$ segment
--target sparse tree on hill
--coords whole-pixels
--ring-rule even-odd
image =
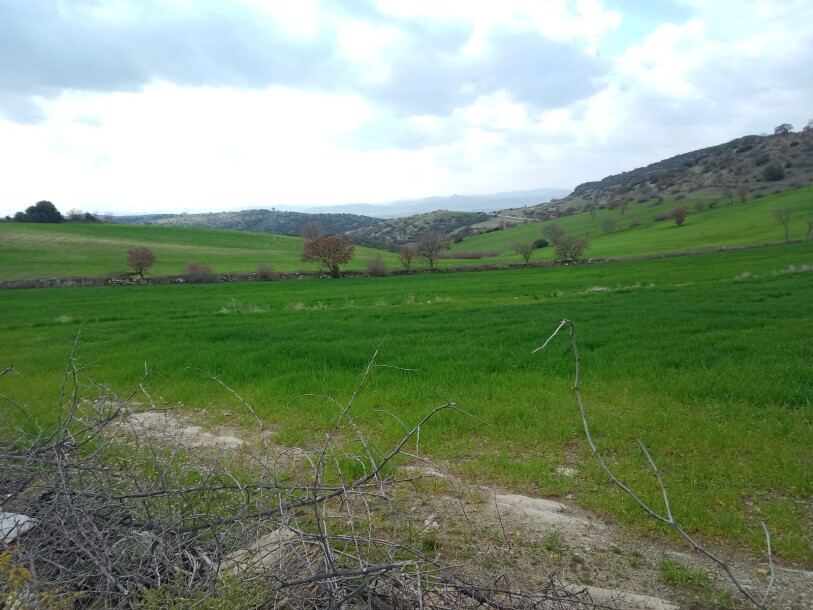
[[[582,237],[566,234],[560,237],[558,241],[554,243],[555,252],[558,259],[573,260],[580,258],[589,245],[586,237]]]
[[[415,246],[411,245],[405,245],[401,250],[399,254],[399,260],[403,267],[408,271],[411,269],[415,258],[417,257],[417,250]]]
[[[792,125],[788,123],[784,123],[775,127],[774,134],[779,135],[783,135],[791,133],[793,129]]]
[[[525,242],[518,242],[514,244],[514,248],[515,252],[523,258],[526,265],[528,265],[531,257],[535,248],[534,248],[533,244]]]
[[[435,263],[439,257],[442,250],[448,246],[448,242],[443,234],[438,231],[431,231],[423,235],[417,247],[417,255],[426,260],[432,272],[435,268]]]
[[[621,213],[621,215],[624,215],[627,209],[629,204],[628,200],[624,198],[619,201],[618,208]]]
[[[302,227],[300,232],[301,236],[307,239],[313,239],[325,235],[325,231],[323,227],[320,222],[314,221],[307,221]]]
[[[355,246],[343,236],[321,236],[310,239],[305,243],[300,259],[303,262],[318,262],[327,269],[332,277],[336,278],[340,277],[339,265],[349,262],[353,257]]]
[[[552,223],[545,226],[542,231],[543,236],[547,238],[549,242],[555,245],[566,233],[565,229],[554,223]]]
[[[774,218],[783,226],[784,230],[784,241],[787,242],[789,241],[789,223],[792,211],[790,207],[785,206],[774,211]]]
[[[673,209],[670,213],[670,218],[674,221],[677,226],[682,226],[685,222],[686,218],[688,214],[688,208],[685,206],[680,206]]]
[[[614,219],[606,218],[602,223],[602,227],[605,234],[608,234],[614,232],[616,227],[616,223]]]
[[[810,119],[802,130],[802,134],[807,135],[813,135],[813,119]]]
[[[126,256],[127,264],[142,280],[144,277],[145,271],[150,267],[154,265],[156,259],[154,254],[149,248],[142,246],[129,249]]]

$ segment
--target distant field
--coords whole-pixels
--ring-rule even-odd
[[[135,246],[148,246],[155,253],[157,262],[149,271],[155,275],[179,275],[188,261],[208,264],[216,273],[253,272],[258,263],[271,264],[277,271],[316,270],[317,265],[299,262],[303,239],[294,237],[213,229],[106,224],[46,224],[0,223],[0,279],[78,276],[101,276],[126,270],[126,250]],[[347,265],[346,269],[364,269],[367,260],[377,254],[383,255],[393,268],[397,261],[395,255],[368,248],[358,247],[353,261]]]
[[[380,362],[420,371],[376,370],[352,413],[373,432],[382,452],[401,434],[401,426],[385,410],[411,425],[439,401],[436,390],[488,424],[445,412],[421,435],[421,450],[448,460],[457,472],[534,495],[553,497],[571,494],[583,505],[649,531],[662,531],[643,519],[635,506],[610,486],[589,455],[572,395],[573,359],[564,336],[543,353],[530,355],[565,316],[577,322],[583,369],[582,387],[598,444],[625,479],[656,505],[660,494],[634,440],[641,437],[664,472],[676,513],[689,531],[759,552],[763,544],[759,520],[768,522],[778,556],[813,567],[813,465],[810,448],[813,444],[813,247],[805,244],[617,264],[381,278],[184,286],[112,287],[0,291],[0,366],[12,362],[21,374],[0,379],[0,392],[25,404],[41,426],[53,419],[64,367],[75,335],[82,328],[77,354],[83,382],[103,382],[120,395],[130,391],[149,365],[159,370],[146,385],[157,403],[207,410],[212,418],[240,421],[241,406],[203,373],[215,373],[250,401],[273,430],[275,442],[291,445],[316,444],[338,415],[336,405],[306,393],[326,393],[346,401],[375,348],[385,339]],[[36,427],[4,402],[3,425]],[[226,234],[233,242],[288,244],[289,239]],[[557,465],[576,467],[579,474],[571,480],[555,474]],[[182,232],[162,234],[174,245]]]
[[[452,245],[451,254],[475,251],[494,251],[503,253],[497,260],[508,262],[523,262],[512,250],[515,242],[531,242],[543,238],[542,229],[551,222],[561,225],[569,233],[589,236],[590,246],[584,256],[593,258],[634,256],[656,253],[735,245],[750,245],[781,242],[784,238],[784,229],[773,216],[775,210],[784,207],[792,208],[789,236],[792,240],[804,239],[807,231],[807,218],[813,218],[813,185],[803,188],[749,201],[745,204],[723,205],[697,213],[694,208],[695,200],[685,199],[677,202],[668,198],[658,207],[650,207],[651,202],[632,202],[623,216],[619,210],[601,209],[592,217],[586,212],[543,223],[534,223],[472,237]],[[671,209],[681,205],[687,206],[690,212],[684,225],[678,228],[671,220],[655,222],[653,216],[668,213]],[[552,247],[536,250],[531,260],[554,260],[554,252]],[[615,231],[605,234],[603,224],[607,220],[615,221]],[[629,227],[635,220],[640,226]]]
[[[100,276],[128,270],[125,263],[126,250],[143,244],[155,251],[157,262],[150,272],[155,275],[178,275],[188,262],[206,263],[217,273],[253,272],[259,263],[270,264],[278,271],[315,271],[318,265],[299,262],[303,239],[294,237],[213,229],[107,224],[92,225],[72,224],[57,225],[14,223],[0,223],[0,280],[32,278],[78,276]],[[667,201],[654,209],[649,203],[631,203],[623,216],[618,210],[599,210],[593,219],[588,213],[580,213],[554,221],[570,233],[589,236],[590,246],[584,255],[589,258],[623,257],[727,246],[775,243],[783,240],[783,229],[773,216],[775,209],[791,207],[790,238],[796,240],[805,238],[808,218],[813,218],[813,186],[735,205],[726,205],[696,213],[693,200]],[[473,252],[496,253],[486,259],[448,259],[437,261],[440,269],[487,263],[519,264],[524,261],[513,251],[513,243],[540,240],[545,223],[533,223],[469,238],[453,245],[445,255],[458,256]],[[403,269],[394,253],[357,246],[355,259],[341,268],[348,270],[364,270],[370,257],[381,254],[390,270]],[[653,215],[666,213],[676,205],[688,205],[690,213],[684,226],[678,227],[670,220],[654,222]],[[548,261],[555,259],[554,248],[548,247],[534,251],[531,261]],[[608,219],[616,221],[615,231],[606,235],[602,225]],[[415,261],[415,268],[426,268],[425,260]],[[641,224],[631,228],[633,220]]]

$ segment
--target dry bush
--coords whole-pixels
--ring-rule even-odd
[[[367,261],[366,266],[366,271],[369,276],[374,277],[382,277],[389,276],[390,272],[387,268],[386,263],[381,255],[376,255]]]
[[[46,433],[0,439],[0,485],[4,491],[3,509],[28,515],[37,525],[18,537],[14,565],[27,572],[26,595],[57,594],[52,605],[81,596],[83,607],[155,609],[160,608],[284,608],[313,610],[364,607],[374,610],[496,610],[583,610],[610,606],[593,603],[586,591],[573,591],[551,581],[536,592],[513,589],[505,578],[497,582],[469,582],[435,557],[425,538],[387,515],[397,515],[395,487],[415,485],[414,472],[399,480],[392,465],[398,460],[431,465],[421,454],[420,431],[441,411],[459,411],[453,402],[443,399],[390,448],[379,449],[354,420],[353,403],[379,365],[377,350],[347,402],[321,397],[338,408],[338,419],[322,444],[312,451],[290,450],[278,454],[269,448],[265,427],[252,407],[218,379],[213,377],[256,421],[258,442],[245,449],[195,449],[171,423],[158,427],[153,437],[133,424],[139,411],[152,406],[146,383],[152,371],[148,371],[128,396],[114,396],[105,387],[84,385],[74,355],[70,360],[56,428]]]
[[[270,281],[279,279],[279,275],[274,269],[272,265],[264,263],[258,263],[256,269],[256,276],[257,280],[266,281]]]
[[[202,263],[194,262],[190,262],[185,265],[183,272],[183,275],[186,280],[191,283],[210,283],[215,282],[217,278],[210,266]]]

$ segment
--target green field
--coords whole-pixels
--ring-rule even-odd
[[[119,394],[127,393],[142,376],[146,365],[158,369],[146,386],[158,404],[204,409],[215,419],[242,411],[238,403],[206,375],[212,372],[242,394],[268,423],[277,444],[317,446],[339,413],[334,403],[305,394],[322,392],[346,401],[378,344],[385,339],[380,362],[420,371],[376,370],[352,412],[372,432],[382,452],[403,432],[395,416],[409,426],[441,401],[435,390],[486,423],[447,411],[438,416],[421,436],[421,451],[449,461],[453,469],[475,481],[491,481],[530,495],[557,497],[571,493],[582,505],[648,531],[663,532],[610,484],[589,455],[572,395],[573,359],[565,336],[541,353],[531,355],[565,316],[577,322],[583,368],[582,387],[597,443],[624,480],[657,506],[659,491],[634,439],[641,437],[664,472],[676,516],[690,532],[760,552],[763,546],[760,519],[771,528],[778,557],[813,566],[813,465],[810,448],[813,444],[813,244],[809,242],[756,249],[612,264],[379,278],[206,285],[0,290],[0,364],[13,363],[20,374],[2,377],[0,392],[24,405],[36,421],[29,421],[4,402],[4,425],[33,428],[53,420],[64,368],[76,333],[81,328],[77,351],[83,382],[103,383]],[[236,242],[287,244],[289,239],[226,233],[222,239]],[[571,480],[555,474],[558,465],[575,466],[579,474]],[[138,240],[138,227],[115,227]],[[178,241],[182,229],[165,234]]]
[[[298,261],[304,240],[295,237],[212,229],[106,224],[48,224],[0,223],[0,280],[8,279],[77,276],[99,276],[126,271],[126,251],[135,246],[147,246],[156,254],[156,265],[149,270],[152,275],[180,275],[188,261],[208,264],[216,273],[253,272],[259,263],[270,264],[277,271],[317,270],[317,265]],[[354,260],[342,268],[364,270],[367,260],[378,254],[383,255],[393,269],[397,262],[395,255],[357,246]]]
[[[451,248],[451,254],[475,251],[502,252],[502,256],[488,261],[523,262],[513,251],[513,244],[517,242],[532,242],[542,238],[544,225],[554,222],[571,234],[588,236],[590,246],[585,253],[585,257],[599,258],[610,257],[624,257],[737,245],[750,245],[781,242],[784,238],[784,229],[774,218],[774,210],[788,206],[792,211],[789,227],[789,240],[804,240],[808,229],[807,220],[813,218],[813,185],[803,188],[749,201],[745,204],[720,204],[713,208],[698,212],[694,210],[695,199],[676,201],[667,197],[660,206],[650,207],[651,202],[631,202],[623,216],[619,210],[600,209],[593,218],[587,211],[544,223],[534,223],[472,237],[455,244]],[[690,212],[684,225],[678,228],[671,220],[656,222],[652,218],[658,214],[667,214],[673,207],[686,205]],[[534,252],[532,261],[555,259],[554,248],[548,247]],[[603,223],[607,220],[615,221],[615,231],[604,233]],[[639,226],[630,227],[634,220]]]
[[[214,229],[108,224],[52,224],[0,223],[0,280],[77,276],[103,276],[127,271],[125,259],[127,249],[144,244],[155,252],[158,261],[149,272],[154,275],[180,275],[188,262],[206,263],[217,273],[251,273],[261,264],[271,264],[276,271],[315,271],[319,266],[299,261],[303,243],[302,238]],[[655,209],[648,203],[633,202],[623,215],[617,210],[599,209],[593,218],[586,211],[554,221],[570,233],[589,236],[590,243],[585,258],[626,257],[739,245],[753,245],[782,242],[783,227],[773,217],[775,209],[791,207],[790,240],[802,240],[807,234],[807,219],[813,218],[813,190],[812,186],[750,201],[746,204],[724,205],[698,212],[694,211],[694,200],[666,201]],[[453,256],[477,251],[500,253],[482,260],[448,258],[437,262],[440,269],[488,263],[521,264],[523,259],[512,250],[515,242],[532,242],[541,238],[545,223],[534,223],[472,237],[452,245],[446,256]],[[402,269],[394,253],[357,246],[355,258],[342,270],[364,270],[370,258],[381,254],[390,270]],[[653,222],[653,215],[666,213],[677,205],[687,205],[691,212],[684,226],[678,227],[671,221]],[[552,246],[533,252],[532,262],[553,260],[555,256]],[[616,230],[606,235],[602,226],[608,219],[616,221]],[[416,260],[416,268],[426,267],[425,261]],[[631,228],[633,220],[641,224]]]

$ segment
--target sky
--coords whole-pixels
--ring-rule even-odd
[[[550,187],[567,188],[679,154],[791,123],[797,131],[813,117],[813,2],[806,0],[125,0],[0,0],[0,215],[11,214],[45,198],[65,213],[73,209],[109,214],[210,211],[385,201],[450,194],[477,194]]]

